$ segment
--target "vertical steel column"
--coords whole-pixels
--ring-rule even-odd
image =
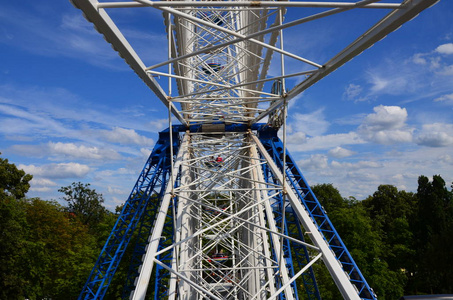
[[[174,196],[171,192],[173,188],[171,185],[167,185],[166,191],[164,196],[158,213],[154,225],[152,234],[149,238],[149,242],[146,253],[144,257],[139,276],[137,278],[137,283],[131,299],[145,299],[146,293],[151,276],[156,255],[162,237],[162,233],[170,205]],[[182,161],[183,152],[187,150],[187,134],[184,141],[182,142],[183,146],[183,151],[178,151],[178,156],[174,165],[174,169],[172,173],[174,177],[172,182],[176,182],[176,177]]]

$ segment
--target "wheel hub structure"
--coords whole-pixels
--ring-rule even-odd
[[[432,0],[303,1],[117,1],[71,0],[75,7],[81,9],[87,18],[169,110],[168,129],[159,133],[159,138],[108,239],[78,299],[103,299],[135,231],[138,236],[123,293],[123,299],[296,299],[321,299],[312,265],[325,265],[344,299],[377,299],[286,148],[286,119],[289,101],[436,2]],[[310,49],[310,40],[297,41],[297,37],[302,33],[316,34],[317,25],[327,21],[358,34],[355,39],[333,41],[330,48],[321,50],[331,58],[319,62],[318,49]]]

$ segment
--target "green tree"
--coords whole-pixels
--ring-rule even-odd
[[[447,189],[445,181],[440,175],[434,175],[431,183],[426,176],[420,176],[418,182],[417,196],[418,200],[418,208],[417,217],[414,223],[414,230],[416,243],[417,253],[414,264],[415,268],[410,282],[409,289],[414,293],[453,293],[453,287],[453,193]]]
[[[0,299],[24,299],[24,286],[26,282],[24,278],[24,269],[23,258],[26,257],[26,249],[27,243],[26,238],[28,234],[28,225],[26,220],[26,216],[23,200],[18,200],[11,196],[5,196],[0,199]]]
[[[413,193],[408,193],[404,191],[399,191],[395,186],[389,185],[380,185],[375,193],[362,202],[363,206],[367,209],[369,215],[372,220],[376,230],[379,230],[385,248],[384,252],[385,260],[388,264],[390,269],[396,272],[412,269],[412,263],[415,252],[413,235],[410,226],[410,222],[416,214],[417,206],[417,199]]]
[[[338,190],[330,184],[313,185],[312,189],[320,202],[326,210],[329,218],[364,276],[379,298],[386,299],[397,299],[403,295],[404,287],[404,277],[401,271],[391,271],[385,259],[385,246],[381,235],[382,231],[376,226],[368,214],[366,209],[362,202],[354,199],[346,199],[342,197]],[[332,280],[326,280],[328,276],[324,268],[320,273],[317,267],[317,278],[321,278],[320,290],[324,299],[340,299],[341,297],[333,284]]]
[[[312,186],[312,190],[321,204],[327,212],[333,211],[338,208],[345,207],[347,204],[345,200],[341,195],[339,191],[331,184],[320,184]]]
[[[32,178],[32,176],[19,169],[13,164],[9,163],[8,160],[0,157],[0,299],[23,299],[24,292],[23,287],[25,283],[23,265],[22,261],[26,250],[26,239],[28,228],[24,206],[25,202],[21,200],[25,195],[30,187],[29,182]]]
[[[103,195],[96,192],[95,189],[91,189],[89,184],[83,184],[80,182],[74,182],[70,186],[62,187],[57,191],[66,194],[63,198],[68,204],[68,211],[76,215],[80,219],[83,224],[87,225],[91,228],[95,228],[98,224],[102,222],[107,212],[102,203],[104,202]]]
[[[30,188],[29,181],[33,178],[31,174],[26,174],[23,170],[19,170],[15,165],[8,162],[8,159],[4,159],[0,157],[0,197],[5,197],[6,195],[10,195],[17,199],[23,198]]]
[[[88,228],[66,211],[64,207],[53,201],[46,201],[35,198],[29,200],[26,208],[27,220],[29,227],[27,242],[27,255],[23,258],[26,265],[25,279],[28,281],[25,287],[27,296],[32,299],[76,299],[95,261],[98,251],[95,238],[88,233]]]

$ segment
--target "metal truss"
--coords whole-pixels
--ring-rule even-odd
[[[132,299],[144,299],[154,265],[161,266],[173,274],[168,283],[168,298],[189,299],[199,299],[204,297],[212,299],[297,299],[298,295],[294,282],[302,273],[294,275],[288,246],[283,255],[279,254],[283,243],[289,245],[288,241],[303,245],[319,252],[319,248],[296,238],[292,238],[279,230],[274,213],[273,200],[276,195],[281,194],[281,185],[268,183],[264,179],[262,166],[267,162],[258,156],[256,141],[252,139],[250,132],[212,133],[188,133],[188,142],[181,145],[180,154],[180,184],[173,192],[178,204],[174,218],[176,224],[173,244],[159,251],[156,245],[151,248],[152,241],[161,241],[163,222],[156,222],[147,252],[143,260],[143,265]],[[157,257],[170,251],[173,255],[173,262],[171,268]],[[304,266],[306,270],[322,256],[319,254]],[[161,215],[167,215],[169,206],[162,205],[160,211]],[[218,156],[222,157],[222,163],[215,160]]]
[[[160,133],[160,137],[119,217],[81,294],[79,299],[102,299],[134,233],[138,235],[123,293],[124,299],[228,299],[298,299],[302,285],[309,299],[320,299],[312,265],[324,264],[345,299],[372,299],[376,298],[286,148],[286,121],[288,102],[308,88],[439,0],[353,0],[348,2],[308,1],[154,1],[146,0],[124,1],[70,0],[96,28],[169,110],[169,129]],[[339,14],[343,23],[359,27],[355,19],[356,11],[368,15],[375,25],[366,25],[353,42],[335,41],[339,48],[325,51],[331,58],[321,61],[316,56],[310,57],[297,47],[285,47],[284,39],[306,29],[311,22],[335,21]],[[128,18],[130,12],[144,12],[152,14],[157,9],[164,21],[160,34],[166,34],[167,45],[151,50],[132,46],[135,37],[128,25],[145,31],[147,21],[156,17]],[[283,142],[276,136],[279,127],[283,127]],[[173,126],[171,114],[182,124]],[[262,119],[267,120],[266,127],[258,124]],[[183,140],[178,136],[185,131]]]
[[[258,127],[259,140],[251,130],[230,132],[187,132],[180,146],[175,148],[178,153],[174,163],[172,175],[174,184],[162,184],[160,190],[148,195],[148,219],[145,211],[134,220],[149,220],[147,229],[139,235],[148,237],[147,241],[135,251],[130,275],[126,284],[124,299],[145,299],[148,292],[156,299],[299,299],[298,286],[304,286],[308,299],[320,299],[311,265],[324,262],[345,299],[375,299],[374,295],[339,238],[322,228],[329,219],[320,220],[319,213],[307,202],[309,191],[298,191],[306,185],[295,182],[289,174],[294,167],[291,160],[287,161],[287,175],[285,180],[281,171],[282,144],[276,136],[276,131],[266,126]],[[100,299],[108,283],[101,285],[90,279],[81,295],[81,299]],[[169,149],[170,142],[168,138],[158,141],[160,150]],[[93,271],[97,277],[108,278],[114,275],[100,273],[96,267]],[[111,237],[119,239],[118,229],[113,228]],[[170,163],[166,160],[167,175],[163,177],[168,182]],[[98,265],[105,265],[105,255],[101,255]],[[124,218],[128,210],[124,209],[119,218]],[[163,176],[156,169],[155,176]],[[123,236],[121,242],[127,242],[127,238]],[[108,256],[117,256],[111,252]]]
[[[70,0],[76,7],[82,9],[87,18],[114,48],[183,125],[222,122],[249,124],[256,123],[268,116],[271,124],[278,124],[278,111],[290,100],[377,42],[428,7],[434,4],[439,0],[393,0],[387,3],[377,0],[368,0],[344,2],[312,1],[158,1],[140,0],[120,2],[100,2],[96,0]],[[304,31],[308,23],[329,20],[339,14],[350,19],[349,23],[358,26],[354,13],[357,9],[376,21],[368,30],[364,24],[364,31],[351,43],[346,45],[325,62],[305,57],[302,52],[284,50],[283,32],[298,30]],[[127,39],[127,30],[121,30],[107,11],[136,9],[162,11],[168,43],[167,50],[162,46],[162,53],[137,53]],[[282,93],[277,95],[270,92],[272,83],[279,79],[283,85]],[[159,63],[148,58],[163,57],[167,58]],[[287,88],[288,79],[295,83],[291,89]],[[117,13],[118,22],[131,21],[119,18]],[[285,65],[291,65],[291,73]],[[176,84],[177,96],[173,89]],[[143,24],[136,24],[139,29]]]

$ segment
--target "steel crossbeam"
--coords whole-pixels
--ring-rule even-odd
[[[387,3],[376,0],[362,0],[334,2],[324,1],[124,1],[70,0],[97,29],[169,110],[169,129],[160,133],[160,137],[117,221],[79,298],[84,299],[102,299],[136,228],[140,228],[138,242],[133,254],[123,298],[144,299],[146,294],[152,293],[155,299],[299,299],[297,288],[303,282],[309,299],[320,299],[312,266],[321,258],[345,299],[376,299],[374,295],[292,158],[285,149],[287,108],[289,101],[439,0],[393,0]],[[332,57],[322,62],[315,56],[310,57],[293,47],[285,48],[283,34],[295,30],[303,30],[309,22],[322,22],[339,13],[347,19],[353,9],[373,16],[375,24],[349,44],[340,46]],[[141,23],[120,13],[125,10],[157,10],[163,15],[167,44],[159,53],[149,53],[149,48],[136,52],[132,45],[135,37],[122,27],[126,23],[144,28]],[[284,143],[277,138],[276,131],[283,126]],[[182,125],[172,125],[172,113]],[[259,126],[258,121],[268,118],[267,126]],[[179,135],[185,132],[183,145],[179,143]]]

